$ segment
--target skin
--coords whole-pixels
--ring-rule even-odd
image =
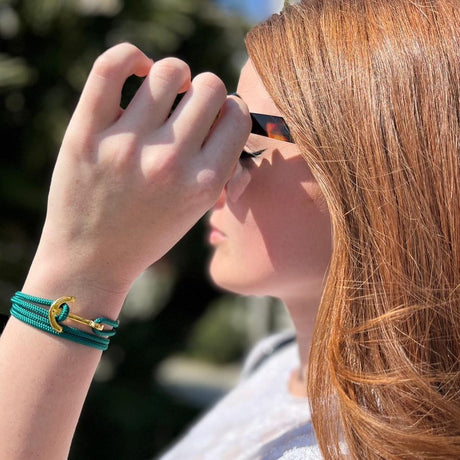
[[[253,225],[258,224],[263,244],[273,244],[266,259],[259,253],[261,266],[268,261],[273,269],[261,270],[262,276],[253,278],[251,288],[240,281],[240,291],[279,294],[291,292],[290,310],[295,309],[294,297],[299,296],[304,300],[308,290],[293,275],[300,265],[287,263],[278,250],[289,248],[292,241],[301,241],[297,235],[280,240],[266,210],[244,201],[248,193],[239,184],[250,188],[266,179],[276,180],[276,174],[264,174],[298,158],[293,149],[291,158],[282,145],[272,149],[252,173],[235,164],[249,133],[250,121],[245,103],[237,98],[228,98],[223,83],[213,74],[201,74],[191,80],[189,67],[178,59],[167,59],[154,63],[132,45],[122,44],[107,51],[95,63],[64,138],[51,183],[46,220],[37,252],[22,290],[31,295],[52,299],[71,294],[78,300],[72,305],[72,313],[88,318],[103,316],[117,318],[129,288],[140,272],[164,255],[217,200],[213,216],[232,200],[244,205],[235,209],[235,226],[252,215]],[[67,459],[73,434],[91,381],[101,356],[101,351],[52,336],[11,318],[0,339],[0,441],[2,459]],[[120,110],[121,87],[131,74],[146,77],[138,93],[125,111]],[[296,187],[297,191],[315,189],[304,168]],[[168,116],[177,92],[188,92],[172,116]],[[248,103],[257,104],[243,84],[240,91]],[[236,288],[236,280],[222,278],[222,285]],[[299,343],[306,343],[301,336],[309,329],[298,327]],[[311,200],[299,196],[300,202],[309,209]],[[284,209],[290,223],[297,214]],[[255,170],[261,172],[260,181],[255,181]],[[297,204],[291,195],[284,203]],[[230,226],[224,231],[229,238],[233,231]],[[253,107],[260,111],[269,108],[263,105]],[[275,190],[269,186],[266,191],[271,195]],[[305,254],[316,250],[312,244]],[[313,274],[308,282],[314,288]],[[236,181],[243,171],[243,182]],[[301,322],[303,315],[292,315]],[[253,191],[262,194],[259,185]],[[304,302],[298,307],[306,312]],[[216,248],[215,265],[220,248]]]
[[[327,208],[317,183],[295,144],[251,134],[246,144],[246,150],[254,152],[263,149],[263,153],[255,159],[241,160],[213,208],[209,219],[211,230],[209,239],[214,248],[210,266],[210,274],[215,283],[225,289],[244,295],[267,295],[280,298],[286,304],[296,329],[302,368],[305,369],[316,314],[322,291],[323,281],[331,255],[331,239],[330,220]],[[253,112],[282,116],[266,91],[252,64],[249,60],[242,70],[237,92]],[[296,371],[295,375],[304,375]]]
[[[250,120],[245,104],[236,98],[227,98],[225,86],[219,78],[209,72],[191,79],[189,67],[180,60],[170,58],[154,63],[133,45],[121,44],[107,51],[95,62],[62,144],[52,179],[46,221],[37,252],[22,291],[32,295],[52,299],[71,294],[78,300],[72,305],[72,313],[88,318],[103,316],[117,318],[130,286],[139,273],[169,250],[215,202],[230,176],[250,129]],[[101,355],[100,351],[49,335],[11,317],[0,339],[0,433],[1,459],[67,459],[73,433],[90,384]],[[140,89],[126,110],[120,110],[121,87],[131,74],[146,77]],[[188,91],[171,117],[167,118],[177,92]]]

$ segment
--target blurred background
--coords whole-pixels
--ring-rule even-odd
[[[0,130],[1,134],[0,177],[0,330],[8,316],[10,296],[21,287],[36,248],[45,214],[47,191],[53,167],[62,137],[94,59],[108,47],[123,41],[133,42],[155,60],[171,54],[188,61],[194,75],[203,71],[214,71],[225,81],[229,92],[235,89],[239,71],[246,58],[243,39],[251,25],[280,10],[282,1],[194,0],[0,0]],[[270,298],[242,298],[218,291],[208,281],[207,270],[208,249],[205,244],[204,223],[200,223],[165,257],[142,274],[133,286],[123,311],[119,332],[103,357],[89,394],[70,455],[73,460],[104,458],[137,460],[156,457],[182,433],[196,417],[237,382],[241,361],[256,341],[273,331],[290,327],[283,305]],[[125,86],[125,105],[140,83],[133,77]],[[28,357],[21,357],[26,366]]]

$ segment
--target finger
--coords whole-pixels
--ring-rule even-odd
[[[136,47],[126,42],[112,47],[97,58],[89,75],[71,123],[78,123],[78,128],[85,132],[89,131],[96,133],[105,129],[114,123],[120,116],[120,105],[122,88],[127,78],[133,74],[141,77],[146,76],[153,62]]]
[[[143,131],[151,131],[163,125],[170,113],[177,94],[185,91],[189,88],[191,80],[191,75],[189,66],[182,60],[175,58],[165,58],[155,63],[152,67],[147,78],[146,78],[124,113],[119,123],[126,128],[135,128],[136,132]]]
[[[187,152],[196,152],[200,150],[210,130],[215,122],[220,110],[226,99],[226,89],[224,83],[215,75],[211,73],[204,73],[195,77],[191,83],[191,87],[172,114],[167,123],[173,133],[178,145],[187,145]]]
[[[251,125],[251,120],[247,106],[242,100],[235,97],[228,97],[222,108],[221,113],[202,148],[202,153],[201,158],[206,167],[216,171],[226,182],[229,178],[245,144],[250,133]]]

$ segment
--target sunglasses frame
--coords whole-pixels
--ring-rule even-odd
[[[294,143],[294,141],[290,133],[290,131],[283,117],[250,112],[252,123],[251,133],[254,134],[263,136],[274,139],[280,140],[285,142]]]
[[[252,122],[251,133],[254,134],[287,142],[294,143],[294,141],[290,133],[290,131],[283,117],[258,113],[250,112]],[[231,95],[241,98],[237,93],[232,93]]]

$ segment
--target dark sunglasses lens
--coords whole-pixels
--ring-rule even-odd
[[[282,117],[268,115],[256,113],[250,113],[252,121],[252,126],[251,133],[256,134],[275,139],[281,140],[287,142],[294,143],[288,127],[286,123]],[[241,98],[237,92],[230,94],[240,98]]]
[[[268,115],[255,113],[251,113],[252,124],[252,128],[251,132],[254,134],[265,136],[270,138],[292,143],[293,141],[288,127],[282,117]]]

